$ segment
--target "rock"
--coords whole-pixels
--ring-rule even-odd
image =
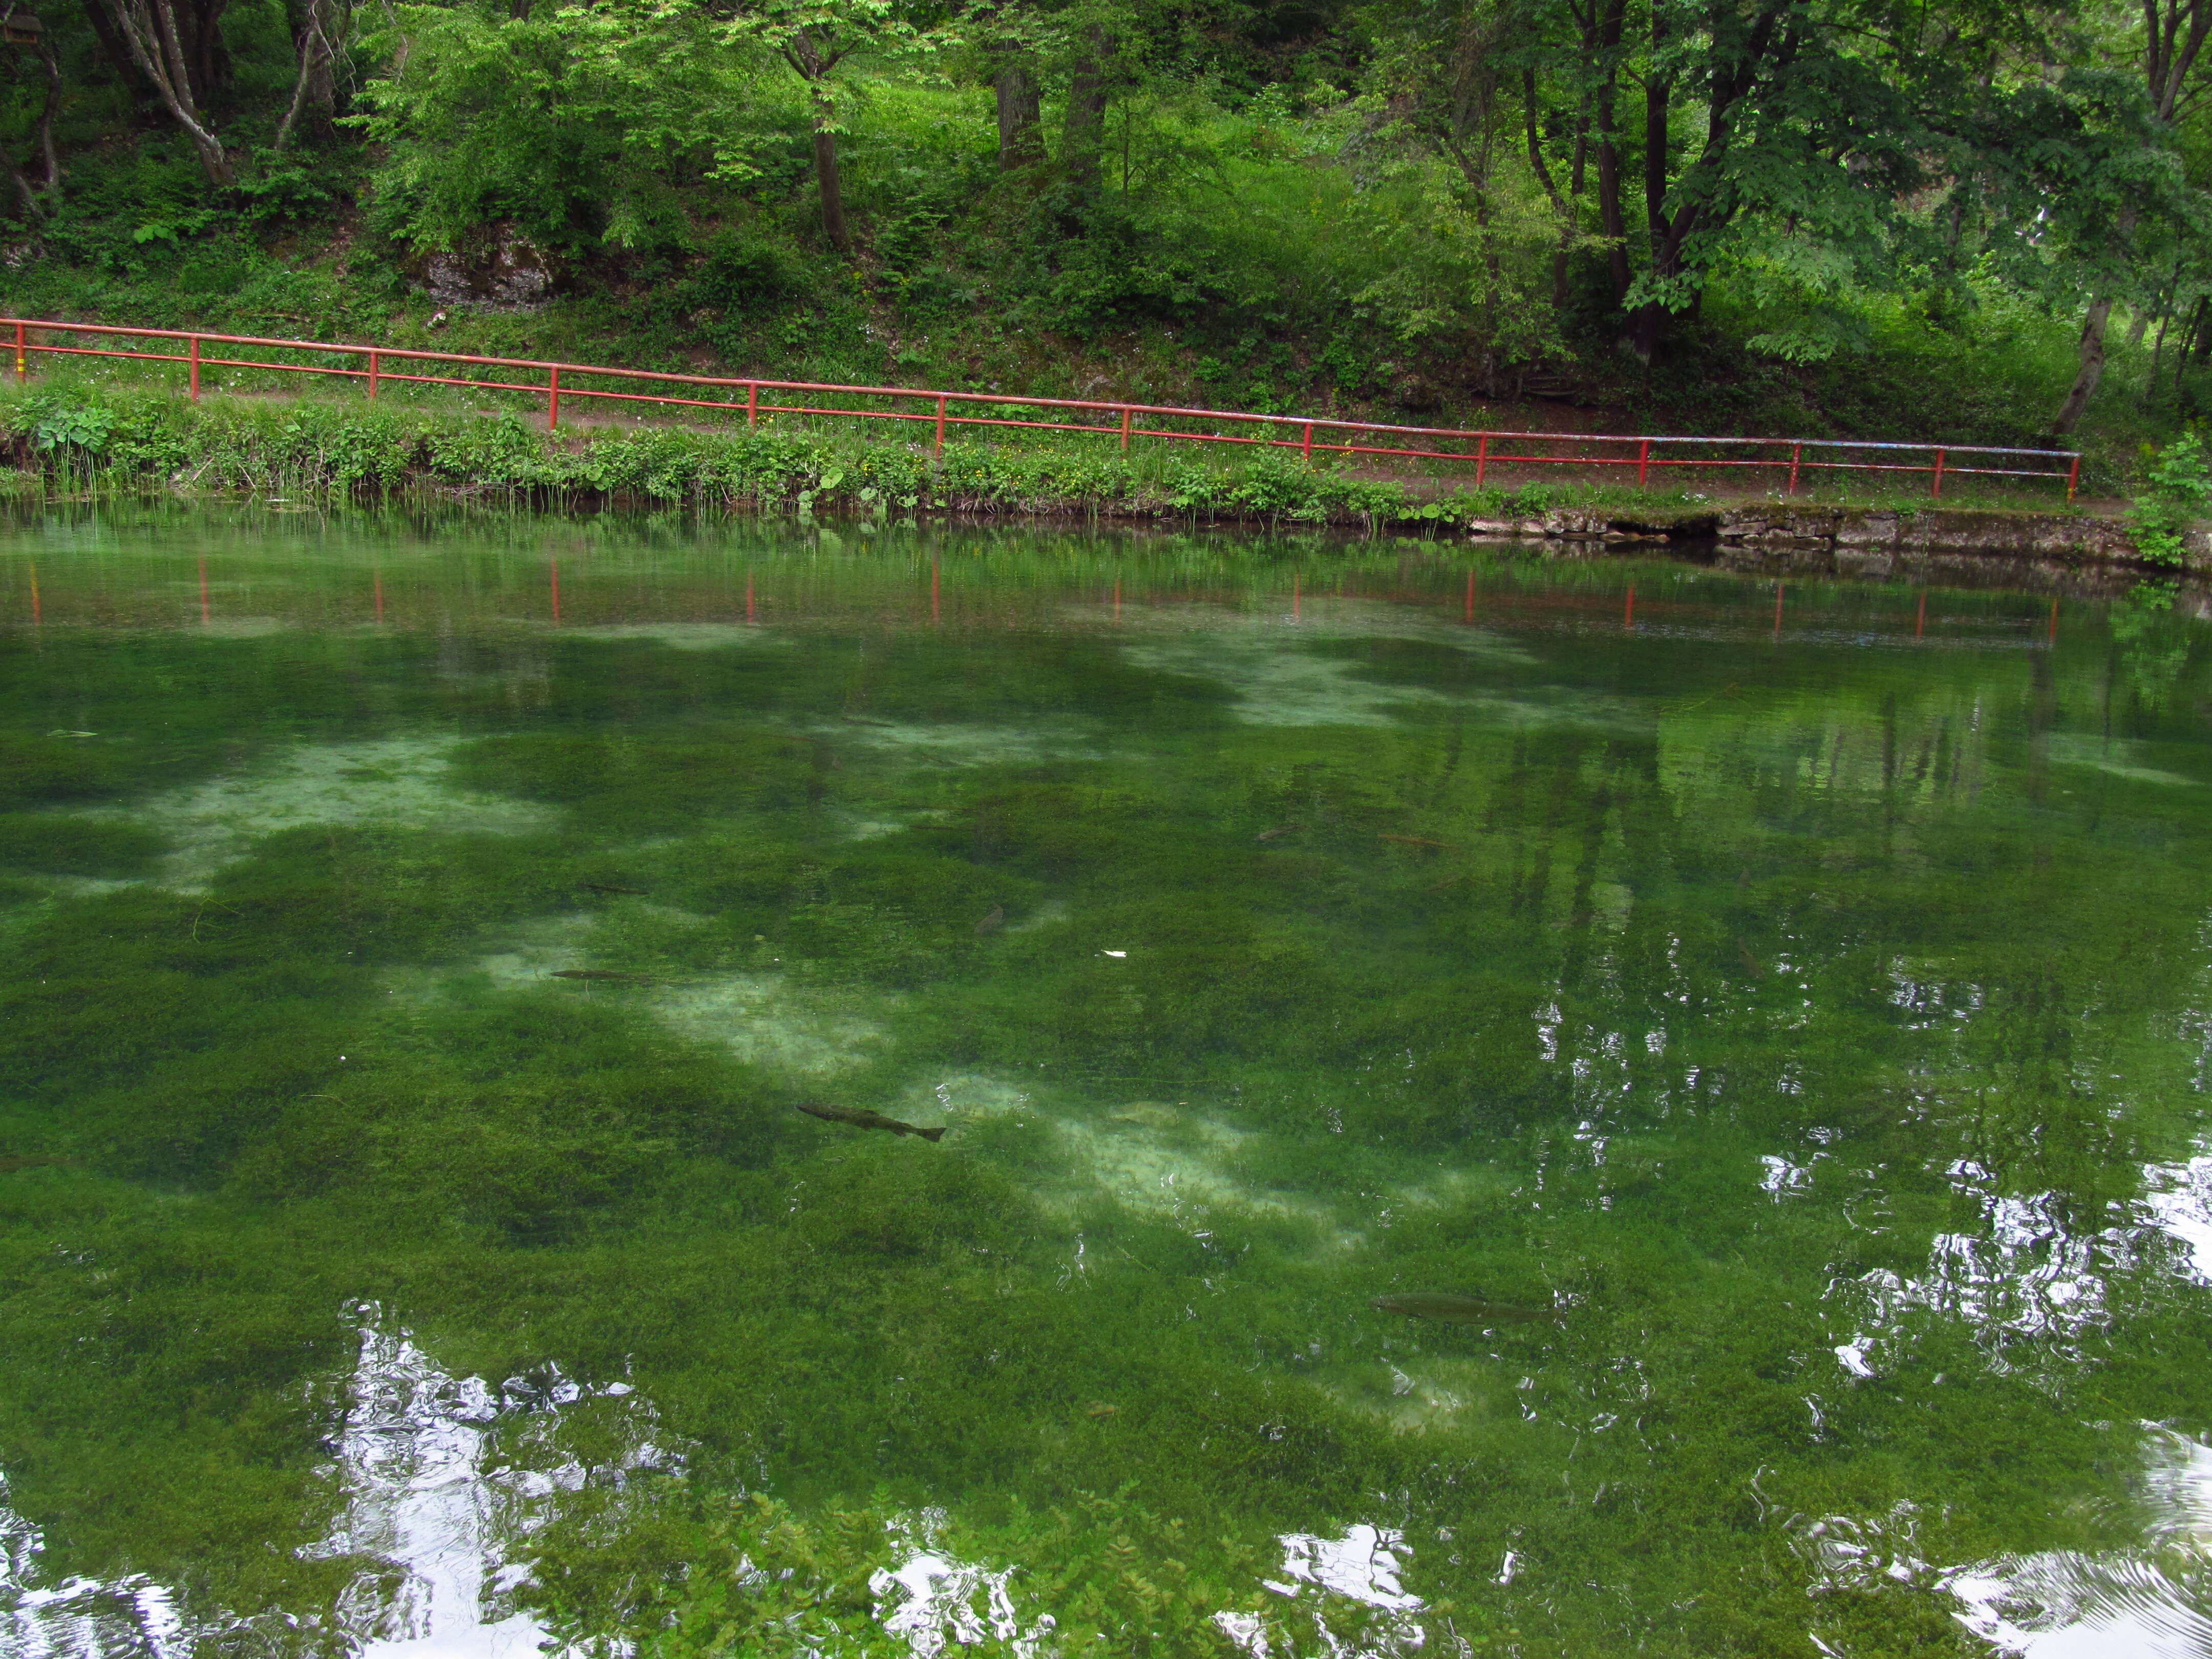
[[[1835,514],[1834,541],[1838,547],[1893,549],[1898,541],[1899,520],[1897,514],[1886,512],[1839,512]]]
[[[1583,511],[1555,510],[1547,514],[1541,522],[1540,533],[1549,537],[1601,538],[1608,527],[1603,514]]]
[[[410,272],[416,286],[448,310],[519,313],[539,309],[551,298],[555,275],[547,256],[509,223],[485,228],[471,242],[450,251],[434,251],[419,257]]]

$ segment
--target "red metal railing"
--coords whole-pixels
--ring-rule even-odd
[[[185,365],[191,398],[199,399],[203,369],[233,368],[325,375],[362,380],[371,399],[387,381],[514,393],[544,401],[549,429],[557,429],[563,397],[714,410],[755,424],[764,416],[797,415],[917,422],[933,428],[934,452],[941,455],[948,427],[977,427],[1069,432],[1116,438],[1123,452],[1138,438],[1294,449],[1309,462],[1316,453],[1437,460],[1471,465],[1478,488],[1492,467],[1546,465],[1634,470],[1640,488],[1656,470],[1690,469],[1787,473],[1786,493],[1795,495],[1808,473],[1860,472],[1929,475],[1936,499],[1948,477],[1996,477],[2063,482],[2069,503],[2078,489],[2081,456],[2066,451],[1814,439],[1592,434],[1423,427],[1119,402],[690,374],[404,349],[0,317],[0,330],[13,329],[15,374],[25,378],[33,355],[121,358]],[[343,356],[352,363],[340,366],[205,356],[204,345]],[[51,343],[42,335],[179,342],[181,353]],[[533,374],[537,382],[420,372],[441,364]],[[613,388],[607,381],[640,382],[718,397]],[[831,407],[823,397],[890,401],[893,408]],[[2043,465],[1960,465],[1961,456],[1978,461],[2034,461]],[[1179,429],[1162,423],[1170,421],[1237,431]],[[794,394],[796,402],[763,401],[763,394]],[[1008,409],[1060,418],[1018,418]]]

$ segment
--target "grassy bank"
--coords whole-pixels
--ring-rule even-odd
[[[769,418],[756,428],[659,425],[548,433],[538,418],[471,407],[441,392],[383,402],[220,394],[194,404],[176,394],[111,380],[41,380],[0,390],[0,447],[15,465],[15,488],[26,491],[161,489],[324,499],[410,491],[490,494],[568,506],[618,501],[886,517],[931,512],[982,515],[1076,514],[1142,519],[1457,529],[1481,521],[1534,520],[1562,508],[1616,514],[1656,527],[1714,513],[1714,495],[1693,483],[1641,489],[1571,477],[1473,485],[1462,468],[1374,477],[1370,469],[1307,464],[1292,453],[1151,442],[1125,453],[1103,441],[1049,433],[949,439],[943,452],[863,427]],[[2060,507],[2054,492],[1959,491],[1946,506]],[[1918,507],[1927,498],[1914,489],[1821,496],[1856,506]]]

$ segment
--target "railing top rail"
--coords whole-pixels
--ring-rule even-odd
[[[1319,416],[1274,415],[1111,400],[1055,398],[1021,394],[786,380],[746,376],[715,376],[534,359],[520,359],[416,348],[223,334],[191,329],[171,329],[0,317],[0,327],[177,340],[389,358],[641,380],[668,385],[931,399],[957,403],[1135,415],[1421,437],[1566,443],[1704,445],[1921,452],[1961,455],[2032,456],[2071,461],[2075,451],[1977,445],[1781,437],[1617,434],[1446,428],[1358,421]]]

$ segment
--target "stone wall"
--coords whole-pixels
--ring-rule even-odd
[[[1759,501],[1716,512],[1643,515],[1584,509],[1554,511],[1537,519],[1474,522],[1468,526],[1474,535],[1626,543],[1717,544],[1724,555],[1788,556],[1793,566],[1822,565],[1839,574],[1884,574],[1899,559],[1917,565],[1930,556],[2014,562],[2076,569],[2091,566],[2141,566],[2125,526],[2117,520],[2082,514],[1987,509],[1861,510],[1808,503]],[[2212,539],[2199,531],[2190,537],[2190,571],[2212,574]]]

